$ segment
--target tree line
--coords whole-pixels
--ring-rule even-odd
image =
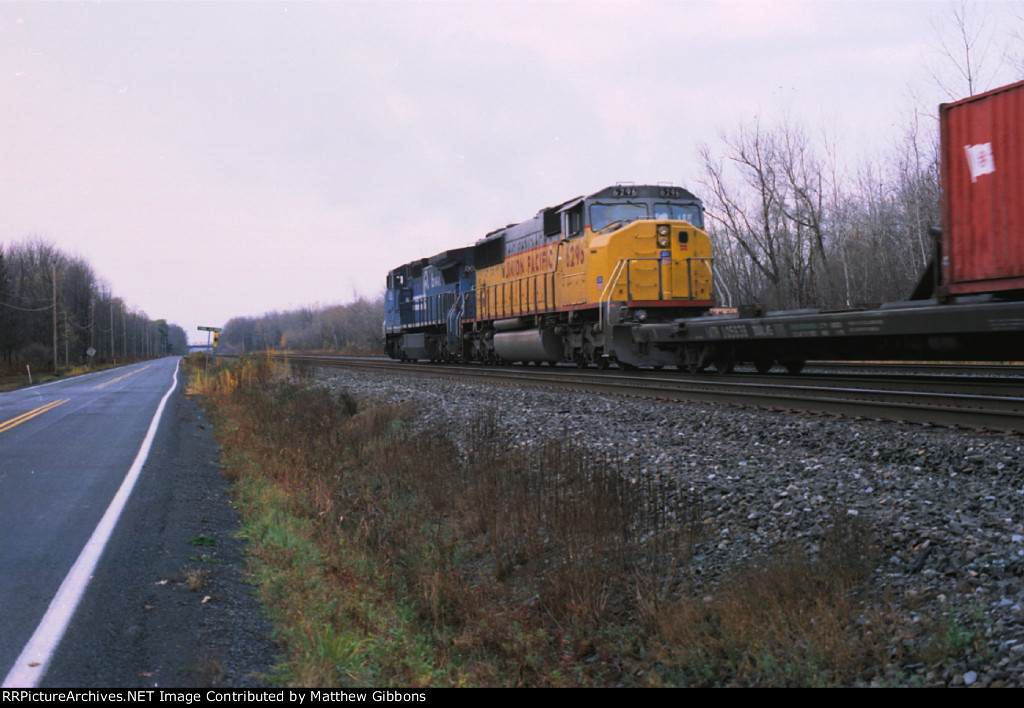
[[[6,370],[21,369],[25,366],[56,371],[60,367],[116,363],[188,352],[187,338],[183,329],[162,319],[152,320],[142,311],[131,308],[123,299],[114,295],[109,285],[98,277],[84,258],[69,255],[43,240],[32,238],[0,248],[0,361]]]
[[[839,168],[838,145],[823,131],[816,135],[791,120],[767,125],[758,118],[720,136],[718,147],[701,146],[700,194],[707,210],[707,227],[715,246],[716,291],[721,303],[734,306],[757,304],[773,309],[809,307],[847,307],[909,298],[937,248],[930,228],[941,227],[940,196],[940,152],[936,106],[914,113],[897,144],[882,159],[864,160],[852,170]],[[927,73],[950,102],[1024,78],[1024,12],[995,15],[997,7],[960,1],[941,7],[932,24],[937,35]]]
[[[384,305],[382,296],[372,301],[361,297],[352,303],[326,306],[309,306],[283,312],[273,312],[254,317],[234,317],[226,323],[220,337],[220,346],[229,351],[243,353],[268,350],[337,351],[352,353],[380,353],[382,349],[382,325],[384,318]]]
[[[772,309],[804,307],[846,307],[908,298],[936,249],[929,228],[940,225],[939,152],[936,131],[923,131],[917,122],[909,128],[900,144],[883,160],[863,163],[851,176],[838,168],[835,145],[823,138],[815,141],[802,126],[786,123],[767,127],[757,120],[721,137],[721,149],[715,153],[706,145],[700,149],[703,173],[701,194],[707,210],[707,227],[715,246],[716,290],[724,305],[760,304]]]

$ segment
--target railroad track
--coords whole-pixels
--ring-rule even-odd
[[[669,400],[688,400],[756,406],[777,410],[808,411],[861,417],[1024,433],[1024,377],[974,378],[927,375],[922,376],[872,375],[807,375],[797,376],[738,374],[725,376],[659,371],[601,371],[564,367],[451,365],[411,364],[373,357],[345,357],[321,355],[290,355],[286,358],[295,365],[354,368],[392,373],[594,393],[602,393]]]
[[[1013,378],[1024,377],[1024,363],[945,363],[923,362],[850,362],[808,361],[804,371],[810,373],[825,371],[833,373],[841,371],[877,374],[911,374],[917,377],[926,374],[946,376],[966,376],[973,377],[992,376]]]

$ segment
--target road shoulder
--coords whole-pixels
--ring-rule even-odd
[[[228,492],[228,480],[220,474],[219,451],[200,405],[184,396],[180,388],[172,396],[142,474],[83,599],[41,685],[87,687],[249,687],[266,685],[265,676],[276,662],[276,650],[269,638],[272,629],[261,613],[245,574],[244,546],[238,536],[240,522]]]

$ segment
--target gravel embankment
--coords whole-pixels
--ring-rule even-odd
[[[593,453],[606,449],[626,475],[653,475],[702,498],[711,532],[696,551],[708,577],[744,558],[763,557],[782,544],[802,543],[811,554],[837,514],[859,515],[874,528],[883,553],[873,579],[879,592],[886,591],[901,615],[949,624],[973,633],[978,648],[963,662],[931,666],[889,666],[882,682],[902,676],[922,685],[1024,686],[1024,438],[904,424],[774,412],[706,404],[653,402],[630,398],[543,391],[402,376],[323,369],[321,381],[359,396],[394,402],[416,402],[424,423],[461,427],[495,410],[511,444],[533,445],[545,437],[566,436]]]

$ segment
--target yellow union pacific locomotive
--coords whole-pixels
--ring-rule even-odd
[[[621,184],[541,210],[534,218],[490,232],[472,247],[413,262],[389,272],[385,324],[388,354],[397,358],[426,358],[489,362],[566,362],[603,367],[615,363],[626,366],[685,364],[682,348],[671,343],[671,322],[705,312],[713,306],[711,245],[703,227],[703,209],[699,199],[681,187]],[[449,272],[447,281],[431,274]]]

